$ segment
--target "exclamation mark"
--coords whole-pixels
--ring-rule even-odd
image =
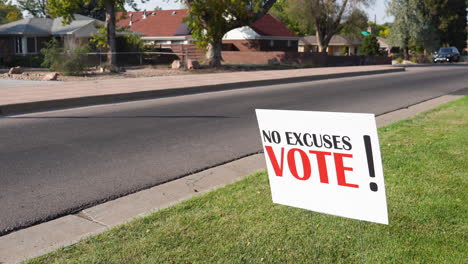
[[[365,146],[367,157],[368,166],[369,172],[370,177],[375,178],[374,160],[373,157],[372,149],[371,140],[370,136],[366,135],[364,136],[363,137]],[[375,192],[378,190],[378,186],[375,182],[371,182],[370,185],[370,189]]]

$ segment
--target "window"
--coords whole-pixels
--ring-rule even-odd
[[[274,40],[270,40],[270,44],[269,42],[270,47],[274,47]]]
[[[36,42],[36,38],[34,37],[28,37],[27,40],[27,53],[37,53],[36,44],[37,44]]]
[[[22,41],[22,37],[16,37],[15,46],[15,50],[16,54],[22,54],[23,52]]]
[[[287,43],[287,47],[291,47],[291,40],[288,40]]]

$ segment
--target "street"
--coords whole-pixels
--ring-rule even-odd
[[[427,67],[409,67],[406,72],[298,83],[277,85],[147,100],[4,117],[0,118],[0,234],[58,217],[109,200],[261,151],[261,145],[254,109],[284,109],[326,111],[359,112],[381,114],[468,87],[468,64]]]

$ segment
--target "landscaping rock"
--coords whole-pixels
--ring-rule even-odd
[[[56,72],[51,72],[53,73],[46,74],[43,79],[43,81],[56,81],[59,74]]]
[[[179,69],[184,68],[184,65],[182,61],[178,60],[174,60],[172,63],[171,68],[174,69]]]
[[[187,61],[187,68],[190,69],[199,69],[200,67],[200,63],[198,61],[189,59]]]
[[[23,73],[23,69],[19,66],[15,67],[10,68],[9,72],[7,73],[12,74],[21,74]]]

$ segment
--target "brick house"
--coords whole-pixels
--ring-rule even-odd
[[[117,26],[124,27],[128,27],[133,31],[140,32],[145,35],[142,39],[149,45],[159,45],[163,48],[165,45],[180,44],[186,45],[193,44],[194,40],[191,35],[190,30],[182,20],[189,14],[187,9],[179,10],[167,10],[135,12],[128,12],[124,18],[122,13],[116,14],[120,19]],[[297,51],[298,47],[299,37],[296,35],[283,24],[271,15],[267,14],[250,26],[246,26],[229,31],[223,38],[223,50],[228,51]]]

